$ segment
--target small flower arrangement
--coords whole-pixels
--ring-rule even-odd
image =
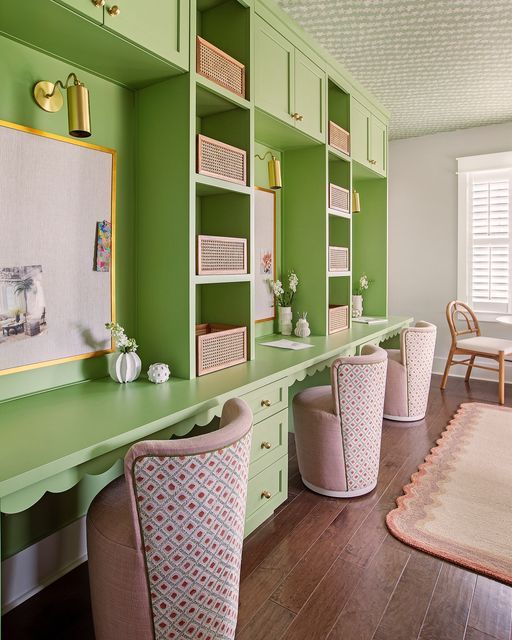
[[[365,273],[359,278],[358,287],[357,285],[354,289],[354,295],[363,295],[364,292],[369,289],[370,284],[374,283],[371,279],[370,281]]]
[[[122,353],[133,353],[137,351],[138,345],[134,338],[128,338],[125,333],[124,328],[117,323],[106,323],[105,326],[110,332],[116,344],[117,350]]]
[[[288,286],[286,290],[280,280],[270,281],[272,291],[277,303],[281,307],[290,307],[298,287],[299,280],[295,272],[293,270],[288,273]]]

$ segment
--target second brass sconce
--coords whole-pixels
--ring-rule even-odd
[[[34,98],[38,105],[44,110],[52,113],[60,111],[63,105],[63,97],[59,87],[66,89],[68,105],[68,118],[69,134],[74,137],[81,138],[85,138],[91,135],[90,113],[89,100],[89,93],[86,87],[78,79],[74,73],[70,73],[64,84],[59,79],[54,83],[47,81],[40,81],[34,87]],[[73,79],[73,83],[69,84],[71,79]]]
[[[352,195],[352,212],[354,213],[358,213],[361,211],[360,198],[360,193],[355,190],[353,190]]]
[[[262,157],[258,154],[254,154],[261,160],[263,160],[268,156],[272,157],[268,163],[268,169],[269,185],[271,189],[277,190],[282,188],[281,169],[280,162],[269,150]]]

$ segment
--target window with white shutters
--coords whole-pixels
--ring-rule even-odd
[[[498,315],[512,313],[512,280],[511,275],[512,263],[511,228],[512,186],[512,153],[511,152],[459,158],[459,249],[458,298],[466,302],[476,311],[480,318],[492,320]]]

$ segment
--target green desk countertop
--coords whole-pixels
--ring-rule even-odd
[[[207,424],[221,409],[226,399],[244,394],[286,377],[289,384],[326,366],[341,353],[352,353],[361,344],[393,336],[412,320],[405,317],[390,317],[385,324],[371,325],[356,324],[349,330],[327,337],[311,337],[303,340],[315,346],[298,352],[267,347],[260,344],[277,337],[269,336],[257,340],[255,359],[243,364],[193,380],[172,379],[167,383],[155,385],[144,379],[128,384],[117,384],[109,378],[98,379],[0,403],[0,506],[2,511],[12,512],[26,508],[35,502],[45,490],[60,491],[76,484],[95,462],[94,473],[105,471],[136,441],[154,436],[167,437],[172,433],[184,434],[196,424]]]

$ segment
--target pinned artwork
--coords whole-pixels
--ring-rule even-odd
[[[44,334],[47,330],[46,310],[43,286],[43,271],[41,265],[33,265],[29,266],[0,267],[0,353],[2,346]]]
[[[95,270],[99,272],[110,272],[111,254],[111,238],[112,226],[110,221],[104,220],[97,223],[97,236]]]

